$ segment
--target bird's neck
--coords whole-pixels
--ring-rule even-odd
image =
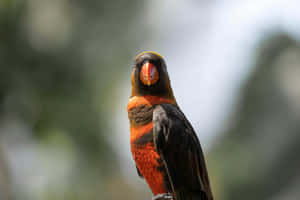
[[[141,106],[146,106],[146,107],[155,105],[165,103],[176,104],[176,99],[175,101],[174,97],[169,98],[157,96],[146,95],[144,96],[134,96],[129,99],[129,102],[127,108],[128,113],[131,109]]]

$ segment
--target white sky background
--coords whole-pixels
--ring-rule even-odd
[[[251,70],[250,66],[253,61],[257,42],[273,30],[283,30],[300,40],[300,0],[258,0],[228,1],[216,1],[212,3],[208,1],[195,1],[151,0],[145,8],[144,16],[149,30],[153,31],[153,36],[144,43],[139,51],[146,50],[151,50],[159,52],[165,57],[167,64],[172,86],[178,103],[181,108],[193,125],[199,137],[204,151],[208,150],[226,123],[226,119],[234,109],[237,93],[242,84]],[[118,93],[123,95],[116,110],[121,112],[113,122],[118,121],[119,127],[114,127],[115,133],[114,143],[122,161],[122,166],[128,166],[128,168],[121,167],[130,182],[136,182],[139,177],[132,181],[132,174],[136,172],[130,153],[129,138],[129,123],[127,117],[126,107],[130,93],[130,75],[129,78],[124,81],[124,87],[119,89]]]

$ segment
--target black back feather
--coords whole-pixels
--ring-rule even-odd
[[[176,200],[190,200],[194,199],[203,200],[213,200],[208,177],[204,158],[200,143],[191,125],[177,105],[169,104],[160,104],[155,107],[153,113],[153,131],[154,143],[157,151],[161,157],[164,163]]]

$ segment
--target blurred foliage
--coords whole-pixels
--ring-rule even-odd
[[[217,181],[222,185],[222,188],[217,187],[219,191],[216,196],[220,199],[228,200],[243,199],[247,200],[254,199],[298,199],[300,195],[295,189],[299,187],[300,176],[298,174],[300,163],[298,153],[300,150],[299,140],[300,142],[300,83],[299,79],[300,69],[300,45],[288,36],[284,34],[275,34],[270,37],[266,37],[261,43],[257,52],[257,61],[254,67],[252,74],[241,90],[240,102],[238,108],[229,123],[228,129],[219,139],[220,143],[215,146],[210,154],[210,160],[212,160],[212,174],[220,175]]]
[[[108,143],[108,121],[112,115],[111,104],[114,100],[111,94],[121,73],[128,71],[127,64],[131,58],[131,52],[135,49],[138,38],[135,33],[137,15],[136,8],[142,6],[141,2],[135,1],[127,2],[123,1],[61,0],[48,1],[44,0],[25,0],[21,1],[13,0],[0,1],[0,121],[1,127],[6,126],[11,119],[30,128],[30,138],[39,143],[45,144],[55,144],[49,148],[63,148],[59,150],[68,151],[71,146],[75,160],[72,175],[68,181],[70,191],[54,192],[49,187],[49,197],[42,196],[46,199],[71,199],[96,199],[100,191],[105,191],[106,187],[100,186],[110,177],[118,176],[116,155]],[[28,199],[24,195],[21,199]],[[108,195],[106,199],[112,198]],[[2,132],[2,137],[6,132]],[[4,162],[0,163],[4,166]]]

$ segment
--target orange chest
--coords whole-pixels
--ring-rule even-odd
[[[152,131],[145,133],[139,137],[131,141],[131,151],[137,167],[141,174],[144,178],[154,194],[166,193],[166,175],[162,161],[159,155],[156,151],[153,142],[153,138]]]
[[[131,151],[137,168],[141,174],[145,179],[150,188],[154,194],[166,193],[165,185],[166,181],[166,175],[163,164],[158,153],[157,152],[154,146],[153,137],[153,123],[151,120],[149,123],[142,126],[132,126],[131,129],[130,144],[131,142]]]
[[[166,193],[169,189],[169,183],[167,175],[162,161],[154,146],[153,139],[153,123],[152,119],[153,115],[153,110],[156,105],[162,103],[175,103],[175,101],[159,97],[147,96],[142,97],[132,97],[129,102],[127,109],[130,122],[130,130],[131,134],[130,136],[131,150],[134,160],[139,171],[144,178],[154,194]]]

